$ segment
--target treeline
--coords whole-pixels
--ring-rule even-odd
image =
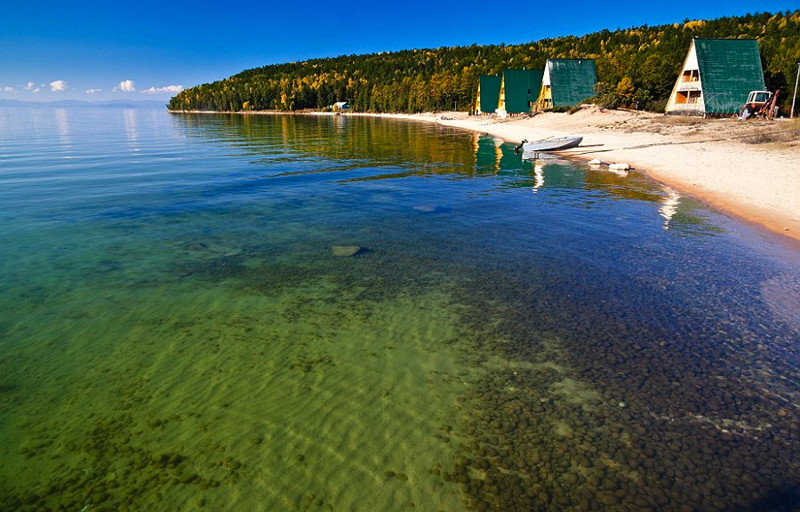
[[[454,47],[347,56],[273,65],[247,70],[226,79],[184,90],[169,101],[168,109],[222,111],[323,109],[338,101],[348,101],[355,112],[416,112],[436,110],[468,110],[474,103],[479,74],[498,74],[504,69],[542,69],[548,58],[595,58],[598,77],[598,101],[609,106],[638,104],[652,110],[663,109],[679,72],[692,38],[749,38],[758,40],[768,90],[781,89],[784,106],[789,101],[800,56],[800,15],[799,11],[774,14],[765,13],[675,24],[610,31],[605,30],[580,37],[573,36],[547,39],[527,44]]]

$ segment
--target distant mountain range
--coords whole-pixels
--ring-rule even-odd
[[[0,99],[0,107],[50,108],[116,108],[139,109],[166,109],[166,104],[162,101],[144,100],[138,101],[118,100],[94,102],[75,100],[66,100],[46,102],[38,102]]]

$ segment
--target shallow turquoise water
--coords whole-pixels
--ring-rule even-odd
[[[341,510],[645,510],[748,510],[796,503],[800,329],[800,261],[797,252],[634,173],[619,175],[560,160],[522,163],[509,146],[488,137],[417,123],[351,117],[233,116],[173,116],[154,110],[0,109],[0,458],[0,508],[22,509]],[[334,256],[335,246],[360,246],[352,257]]]

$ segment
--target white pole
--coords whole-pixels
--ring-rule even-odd
[[[797,74],[794,88],[794,92],[792,106],[790,117],[791,118],[793,118],[795,109],[795,103],[797,95],[798,83],[799,80],[800,82],[800,63],[798,63],[798,70]]]

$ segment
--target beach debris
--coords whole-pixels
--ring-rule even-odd
[[[353,256],[359,253],[363,249],[359,246],[353,245],[335,245],[331,246],[331,250],[334,256],[339,257],[348,257]]]
[[[607,166],[611,170],[625,171],[633,168],[627,163],[608,163],[598,159],[592,159],[587,164],[594,167],[601,166]]]
[[[628,175],[628,170],[633,168],[629,164],[625,163],[608,163],[598,159],[594,159],[590,161],[589,160],[588,165],[594,169],[601,167],[607,167],[609,171],[618,175],[624,177]]]

